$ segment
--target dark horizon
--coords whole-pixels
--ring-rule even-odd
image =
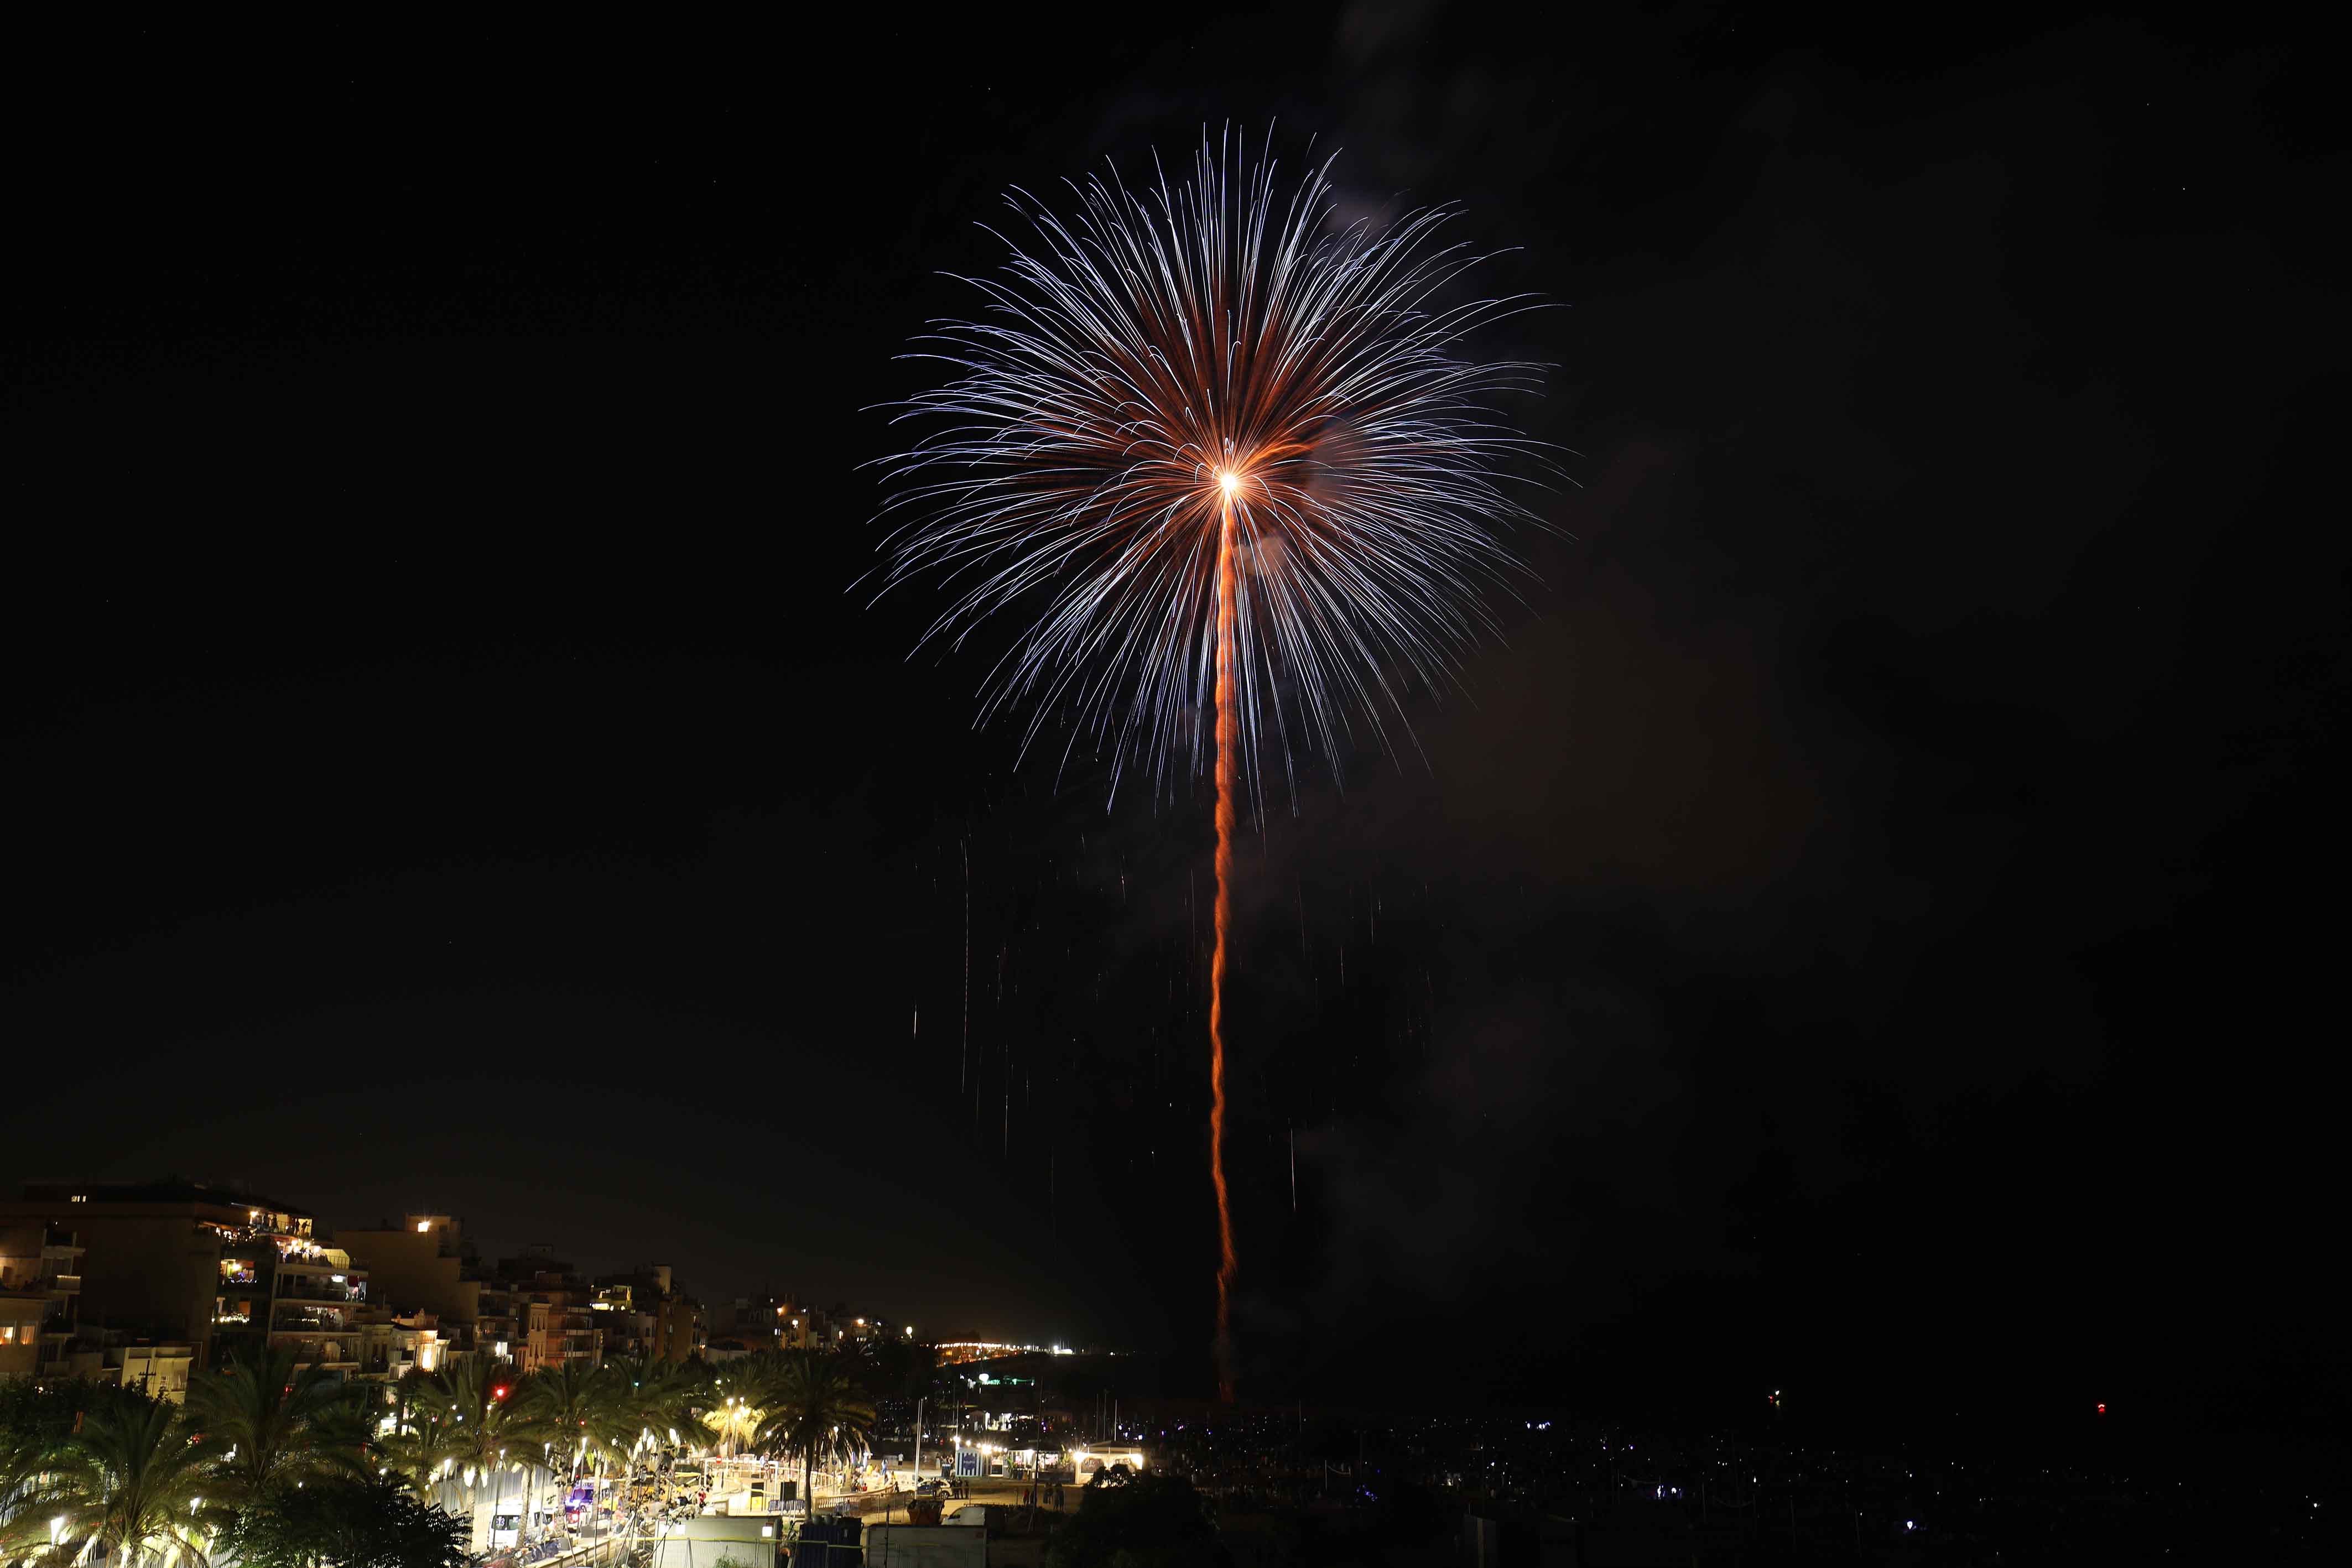
[[[1737,1413],[1781,1385],[1857,1425],[2006,1408],[2057,1424],[2098,1404],[2214,1428],[2315,1432],[2352,1386],[2328,1272],[2330,900],[2345,788],[2345,547],[2313,462],[2343,388],[2344,297],[2320,235],[2345,160],[2308,60],[2282,43],[2118,19],[1817,23],[1707,5],[1511,26],[1440,7],[1361,6],[1104,22],[1084,37],[845,21],[632,51],[516,38],[321,41],[173,28],[62,31],[29,46],[5,405],[19,499],[1,761],[17,796],[0,1015],[26,1059],[0,1182],[213,1175],[354,1226],[411,1207],[459,1215],[488,1258],[543,1241],[592,1274],[660,1260],[705,1300],[774,1287],[991,1338],[1117,1345],[1162,1366],[1171,1394],[1207,1377],[1215,1240],[1205,1165],[1205,786],[1111,800],[1099,766],[1013,768],[1016,734],[971,725],[984,655],[907,657],[935,601],[865,598],[887,404],[925,383],[898,354],[996,262],[1001,193],[1186,153],[1205,125],[1268,128],[1286,167],[1328,148],[1352,208],[1456,202],[1465,241],[1499,251],[1479,287],[1557,301],[1481,347],[1559,367],[1519,417],[1576,455],[1527,548],[1541,578],[1465,671],[1469,699],[1411,707],[1422,755],[1313,771],[1245,827],[1233,1008],[1244,1397],[1349,1402],[1374,1357],[1396,1362],[1394,1401],[1621,1399]]]

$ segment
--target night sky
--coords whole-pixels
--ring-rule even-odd
[[[246,1185],[351,1225],[419,1205],[457,1211],[493,1254],[542,1240],[593,1270],[665,1260],[706,1298],[770,1284],[950,1330],[1109,1343],[1158,1356],[1170,1388],[1205,1386],[1214,1251],[1203,1132],[1210,821],[1204,789],[1107,805],[1102,768],[1013,768],[1014,733],[971,727],[982,659],[905,658],[931,600],[865,605],[887,402],[925,383],[897,353],[995,259],[1003,189],[1186,154],[1202,124],[1267,126],[1292,167],[1315,141],[1351,204],[1459,202],[1487,281],[1557,301],[1483,347],[1558,366],[1526,426],[1574,452],[1527,550],[1543,578],[1468,667],[1469,696],[1413,708],[1426,763],[1360,757],[1249,828],[1232,1003],[1245,1396],[1618,1399],[1745,1412],[1774,1386],[1854,1419],[2137,1409],[2285,1427],[2347,1391],[2337,1261],[2347,551],[2332,457],[2347,361],[2341,256],[2321,245],[2348,172],[2335,98],[2307,49],[2117,20],[1808,25],[1723,6],[1528,23],[1433,5],[1219,18],[1108,9],[1072,34],[1002,11],[985,31],[829,22],[751,37],[90,32],[20,39],[10,67],[5,912],[0,1014],[12,1063],[0,1177],[189,1176]]]

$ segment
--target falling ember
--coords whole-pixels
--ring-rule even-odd
[[[1238,1269],[1223,1154],[1226,1107],[1223,1006],[1231,903],[1232,842],[1235,822],[1236,728],[1231,701],[1235,573],[1232,552],[1234,476],[1223,474],[1219,544],[1214,692],[1216,758],[1214,953],[1213,957],[1210,1026],[1212,1051],[1211,1166],[1217,1207],[1220,1254],[1217,1280],[1217,1333],[1215,1343],[1220,1396],[1230,1403],[1235,1393],[1230,1296]]]
[[[960,1095],[969,1090],[970,1079],[969,1028],[970,1022],[971,921],[971,876],[968,841],[959,840],[959,846],[963,870],[963,950],[962,993],[962,1037],[960,1075]]]

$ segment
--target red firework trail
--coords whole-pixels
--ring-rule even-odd
[[[1235,824],[1236,725],[1230,698],[1235,571],[1233,558],[1233,479],[1226,477],[1221,520],[1218,567],[1215,696],[1216,759],[1214,950],[1213,958],[1210,1027],[1212,1055],[1211,1166],[1217,1207],[1220,1249],[1217,1280],[1217,1368],[1221,1399],[1232,1402],[1235,1390],[1230,1298],[1238,1270],[1223,1152],[1226,1108],[1223,1007],[1231,902],[1232,844]]]

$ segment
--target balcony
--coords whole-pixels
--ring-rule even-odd
[[[274,1317],[271,1324],[273,1332],[281,1333],[310,1331],[341,1331],[347,1326],[341,1313],[309,1310],[297,1310],[292,1312],[280,1311]]]
[[[364,1287],[299,1276],[279,1280],[278,1299],[342,1302],[365,1300]]]

